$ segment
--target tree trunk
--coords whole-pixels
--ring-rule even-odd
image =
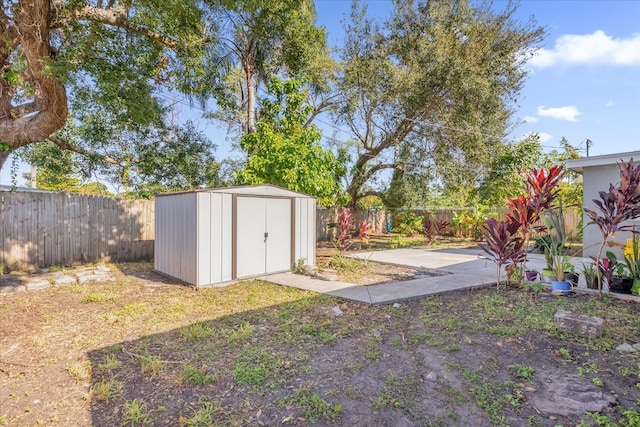
[[[4,107],[10,105],[15,91],[5,80],[2,85],[2,90],[0,94],[0,107],[2,111],[0,118],[0,140],[9,147],[9,151],[3,151],[0,155],[0,168],[4,165],[9,152],[28,144],[41,142],[62,127],[66,121],[68,110],[65,88],[57,78],[53,76],[48,66],[51,60],[50,55],[49,33],[50,25],[50,0],[24,0],[19,2],[15,17],[15,25],[22,50],[22,55],[26,63],[26,68],[23,73],[24,77],[33,87],[33,93],[34,113],[25,116],[17,117]],[[2,59],[3,66],[9,65],[9,55],[5,55]],[[5,34],[9,32],[5,27]]]
[[[253,133],[256,129],[256,90],[255,75],[250,68],[246,73],[247,87],[247,133]]]

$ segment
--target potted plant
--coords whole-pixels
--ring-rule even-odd
[[[640,238],[636,234],[631,240],[630,244],[625,252],[625,263],[630,277],[633,281],[631,293],[635,295],[640,295]]]
[[[599,289],[598,276],[595,263],[583,264],[582,272],[585,278],[586,285],[588,289]]]
[[[609,291],[612,292],[630,294],[633,283],[633,278],[627,270],[626,265],[616,260],[615,272],[611,282],[609,284]],[[607,255],[610,253],[615,257],[614,253],[608,252]]]
[[[554,275],[554,280],[551,281],[551,287],[552,293],[562,295],[568,296],[570,291],[572,287],[572,283],[565,279],[565,271],[569,268],[570,262],[570,257],[566,255],[554,255],[552,258],[552,268]]]

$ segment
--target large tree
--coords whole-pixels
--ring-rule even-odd
[[[192,60],[199,57],[207,33],[198,0],[151,0],[134,4],[130,1],[15,0],[2,2],[0,9],[0,34],[2,73],[0,80],[0,169],[11,152],[26,145],[50,140],[62,148],[83,153],[85,149],[61,138],[57,133],[67,122],[70,105],[80,111],[86,107],[107,108],[129,126],[159,124],[162,114],[162,106],[153,94],[156,89],[155,83],[161,83],[172,76],[180,78],[191,65],[185,58]]]
[[[544,30],[531,21],[521,25],[514,20],[515,6],[508,4],[504,10],[496,11],[488,1],[472,7],[467,0],[397,1],[392,16],[380,27],[366,17],[366,9],[354,3],[343,52],[344,69],[340,77],[339,87],[342,94],[336,113],[337,120],[349,128],[357,140],[356,156],[347,190],[353,202],[370,192],[368,184],[384,170],[394,170],[398,181],[411,170],[422,169],[427,180],[451,187],[466,188],[478,184],[477,167],[488,163],[496,146],[500,145],[509,125],[509,119],[526,74],[524,66],[527,56],[541,39]]]
[[[292,77],[305,73],[314,87],[322,85],[323,75],[320,70],[332,64],[325,50],[325,29],[315,26],[315,9],[312,0],[283,0],[275,1],[253,0],[207,0],[209,18],[218,23],[219,38],[206,45],[205,65],[201,68],[202,75],[194,74],[191,84],[196,90],[195,94],[205,101],[211,97],[215,99],[218,109],[211,115],[227,124],[241,135],[255,131],[259,108],[260,88],[274,76]]]

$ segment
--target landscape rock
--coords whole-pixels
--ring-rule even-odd
[[[7,294],[17,292],[22,292],[26,290],[24,286],[20,277],[11,275],[0,275],[0,294]]]
[[[34,290],[45,289],[51,287],[51,284],[47,278],[41,277],[35,277],[33,278],[29,278],[25,279],[25,285],[27,290]]]
[[[104,266],[97,266],[95,270],[99,272],[103,272],[106,273],[111,271],[111,268]]]
[[[374,329],[373,334],[375,338],[380,338],[381,336],[381,332],[379,330],[375,330]]]
[[[637,343],[632,346],[639,351],[640,351],[640,343]]]
[[[342,310],[337,306],[336,306],[331,309],[332,314],[336,316],[342,316],[343,314]]]
[[[317,270],[316,277],[323,280],[332,281],[337,281],[338,279],[337,271],[335,270],[321,268]]]
[[[315,276],[316,274],[316,267],[315,267],[308,265],[305,264],[302,268],[302,271],[304,275],[311,276]]]
[[[398,303],[394,303],[392,307],[395,308],[400,308],[401,306],[402,305]]]
[[[555,372],[546,372],[539,375],[541,386],[538,391],[531,395],[529,399],[533,406],[543,413],[549,415],[572,416],[581,416],[588,412],[600,412],[617,402],[615,396],[604,392],[602,388],[595,385],[587,378],[574,375],[560,376]]]
[[[77,283],[76,279],[72,276],[59,273],[59,274],[52,276],[51,281],[52,279],[54,285],[57,286],[64,286],[73,285]]]
[[[430,381],[435,381],[437,380],[437,376],[432,370],[425,378]]]
[[[603,324],[604,322],[602,318],[586,316],[562,310],[559,310],[554,317],[554,323],[559,330],[583,337],[591,338],[600,337],[602,334]]]
[[[638,351],[635,347],[628,343],[624,343],[616,348],[617,351],[623,353],[634,353]]]
[[[101,283],[115,280],[114,278],[106,274],[90,274],[86,275],[82,275],[78,276],[78,283],[82,284],[95,283]]]

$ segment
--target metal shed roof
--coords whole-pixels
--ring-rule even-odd
[[[156,197],[168,196],[178,194],[204,192],[215,193],[238,194],[262,196],[271,196],[313,198],[315,197],[302,193],[296,192],[277,186],[270,184],[264,184],[262,185],[228,187],[212,188],[198,189],[178,192],[166,193],[156,195]]]

